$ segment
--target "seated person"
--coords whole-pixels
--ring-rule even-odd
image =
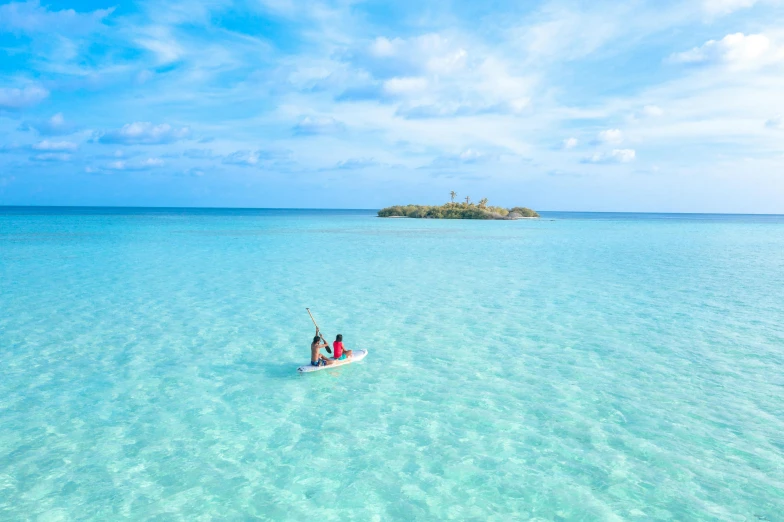
[[[343,360],[352,356],[353,352],[352,350],[345,350],[343,344],[342,339],[342,334],[338,334],[333,344],[334,360]]]
[[[311,346],[311,366],[327,366],[333,364],[334,362],[319,352],[321,348],[328,348],[328,344],[322,341],[321,337],[317,330],[317,335],[313,339]]]

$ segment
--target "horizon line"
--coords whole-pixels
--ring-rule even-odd
[[[377,211],[381,208],[328,208],[306,207],[232,207],[210,206],[151,206],[129,205],[10,205],[0,204],[0,209],[12,208],[69,209],[177,209],[204,210],[299,210],[332,211]],[[566,210],[536,210],[540,212],[581,213],[608,214],[675,214],[698,215],[726,215],[749,216],[784,216],[784,214],[770,213],[726,212],[685,212],[681,211],[675,212],[669,211],[628,211]]]

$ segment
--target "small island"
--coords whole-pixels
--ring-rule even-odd
[[[539,214],[534,210],[524,207],[515,207],[508,209],[502,207],[488,206],[488,201],[485,197],[476,204],[472,203],[470,197],[466,197],[464,203],[455,203],[454,199],[457,194],[453,190],[450,194],[452,201],[440,206],[412,205],[399,206],[401,205],[384,208],[378,211],[378,217],[394,217],[445,219],[476,219],[499,220],[510,220],[528,218],[538,218]]]

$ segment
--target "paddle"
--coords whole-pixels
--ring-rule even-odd
[[[309,308],[306,308],[310,317],[317,329],[318,336],[320,337],[323,343],[327,345],[325,348],[329,354],[332,354],[332,352],[330,348],[329,349],[329,345],[325,340],[321,334],[320,329],[317,324],[310,311]]]

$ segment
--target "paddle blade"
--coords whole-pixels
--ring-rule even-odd
[[[332,354],[332,350],[327,346],[326,348],[325,346],[326,351],[330,354]]]

